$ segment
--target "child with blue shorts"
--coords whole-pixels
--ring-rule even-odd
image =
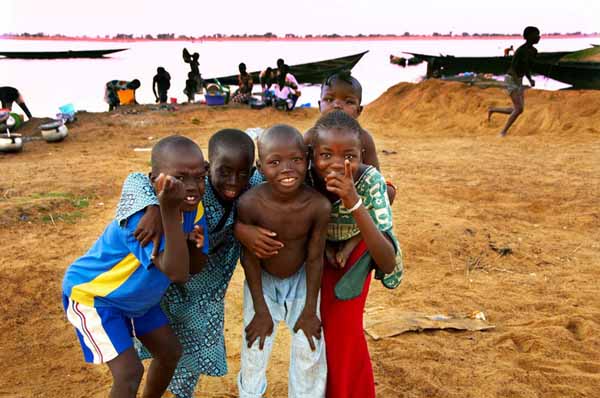
[[[235,237],[256,242],[258,252],[272,256],[280,246],[269,231],[257,227],[238,225],[234,234],[238,199],[247,189],[262,182],[261,173],[253,173],[255,156],[254,142],[246,132],[234,129],[223,129],[212,135],[208,144],[209,169],[205,181],[206,188],[202,200],[206,213],[207,233],[210,237],[209,251],[206,266],[198,273],[194,272],[183,286],[172,285],[162,298],[161,305],[183,348],[182,355],[167,390],[178,398],[192,398],[201,375],[214,376],[224,376],[228,371],[224,329],[225,307],[225,295],[240,255],[240,243]],[[117,221],[121,222],[145,208],[144,214],[133,235],[145,246],[163,234],[158,200],[147,176],[141,173],[131,173],[125,181],[116,216]],[[153,357],[143,345],[137,345],[138,353],[142,359]]]
[[[205,189],[206,166],[201,149],[192,141],[182,136],[170,136],[157,143],[152,152],[152,169],[150,177],[158,196],[164,232],[156,256],[152,256],[153,246],[142,247],[133,235],[144,212],[139,212],[128,218],[124,226],[115,221],[111,222],[100,237],[85,255],[76,260],[67,270],[63,282],[63,304],[69,320],[75,328],[87,362],[107,364],[114,378],[110,397],[135,397],[144,371],[133,345],[133,335],[143,342],[155,358],[149,369],[143,397],[160,397],[167,387],[181,353],[181,347],[159,305],[160,299],[171,283],[186,283],[191,269],[201,269],[209,241],[202,236],[206,225],[201,199]]]

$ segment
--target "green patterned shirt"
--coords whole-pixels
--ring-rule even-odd
[[[396,254],[396,268],[391,274],[385,274],[377,269],[375,275],[376,279],[382,280],[383,285],[389,288],[396,288],[400,283],[403,276],[403,259],[400,245],[393,232],[392,214],[385,180],[375,167],[369,165],[355,183],[356,190],[368,212],[379,230],[387,235],[393,243]],[[344,241],[360,234],[360,230],[357,225],[352,214],[344,206],[340,199],[332,204],[331,215],[327,231],[327,240],[332,241]]]

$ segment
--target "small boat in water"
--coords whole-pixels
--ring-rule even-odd
[[[360,53],[338,58],[308,63],[289,66],[289,73],[293,74],[300,84],[320,84],[326,78],[332,74],[346,70],[351,70],[368,51]],[[223,85],[238,85],[237,74],[228,76],[204,79],[207,83],[219,83]],[[249,73],[256,85],[259,81],[259,71]]]
[[[106,49],[104,50],[80,50],[58,51],[30,52],[10,52],[0,51],[0,56],[7,58],[30,59],[57,59],[80,58],[101,58],[109,54],[127,50],[128,49]]]

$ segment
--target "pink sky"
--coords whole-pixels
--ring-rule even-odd
[[[376,33],[402,34],[406,31],[416,34],[477,32],[500,33],[518,33],[527,25],[536,25],[544,32],[600,32],[600,0],[515,0],[493,1],[471,0],[426,0],[412,1],[388,0],[305,0],[294,3],[268,1],[120,0],[85,1],[81,0],[2,0],[2,11],[0,15],[0,33],[44,32],[49,34],[84,35],[98,35],[122,33],[139,34],[175,33],[195,36],[217,33],[235,34],[272,32],[281,35],[286,33],[303,34],[337,33],[341,34]]]

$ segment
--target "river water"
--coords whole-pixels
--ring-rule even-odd
[[[245,62],[249,71],[260,70],[270,65],[275,67],[276,58],[283,58],[288,65],[310,62],[343,56],[369,50],[353,70],[353,75],[363,84],[363,103],[367,104],[375,99],[391,86],[399,82],[418,82],[425,73],[425,64],[407,68],[401,68],[389,63],[389,54],[402,55],[402,51],[432,54],[450,54],[458,56],[493,56],[502,55],[503,49],[511,45],[517,48],[523,41],[516,37],[514,39],[472,40],[410,40],[328,41],[211,41],[205,42],[159,41],[137,42],[55,41],[0,40],[0,51],[55,51],[93,49],[128,48],[128,50],[100,59],[34,60],[0,59],[0,86],[14,86],[20,90],[34,116],[54,116],[62,104],[73,103],[76,109],[96,112],[107,110],[107,105],[103,102],[104,85],[107,81],[115,79],[125,80],[140,79],[143,84],[137,92],[138,103],[153,103],[152,79],[158,66],[164,66],[172,77],[169,97],[176,97],[180,102],[186,99],[183,90],[189,67],[182,60],[181,51],[185,46],[191,52],[200,52],[200,71],[204,77],[211,77],[235,74],[239,63]],[[551,39],[543,38],[537,46],[539,51],[565,51],[586,48],[593,39],[585,38]],[[316,106],[319,93],[318,86],[302,88],[303,94],[299,102]],[[536,88],[551,90],[563,88],[567,85],[538,76]]]

